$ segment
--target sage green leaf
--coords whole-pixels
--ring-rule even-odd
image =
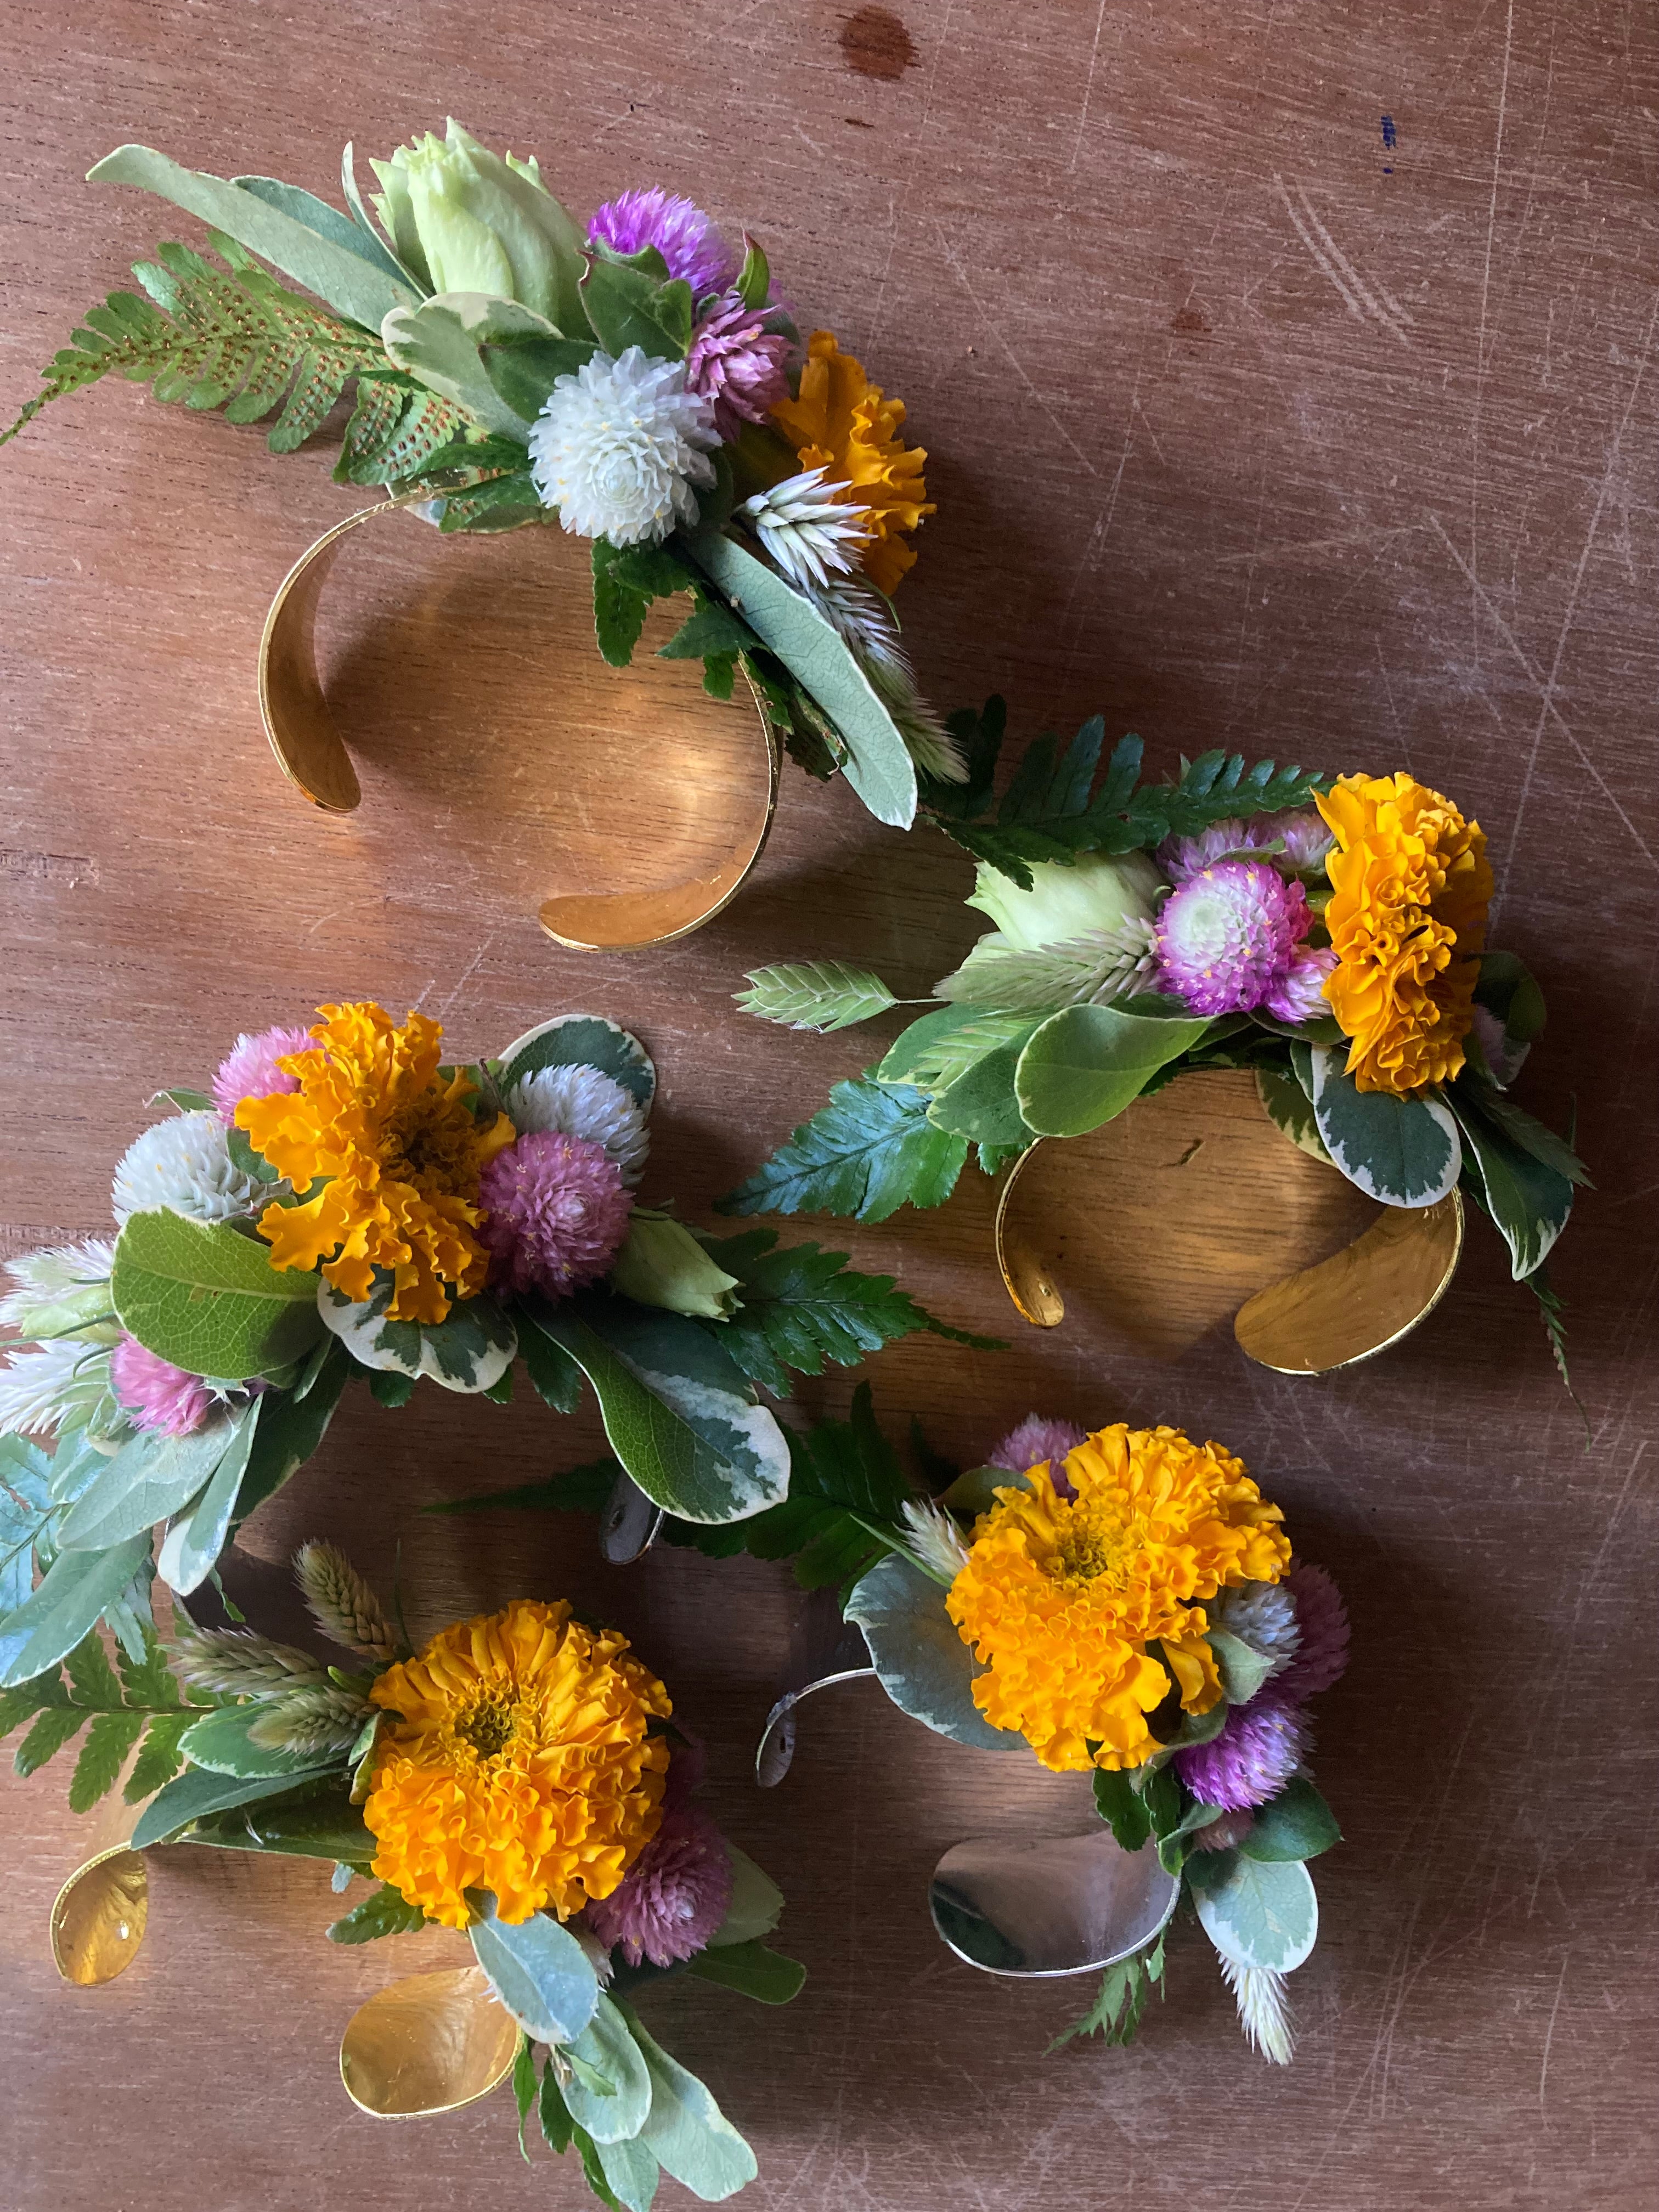
[[[295,1778],[315,1771],[319,1764],[319,1754],[269,1748],[251,1741],[248,1730],[270,1708],[262,1703],[222,1706],[193,1721],[182,1736],[180,1747],[194,1766],[222,1775],[246,1778]]]
[[[959,1074],[975,1055],[970,1046],[957,1053],[950,1047],[953,1035],[977,1025],[977,1010],[969,1006],[946,1005],[931,1010],[908,1025],[893,1042],[873,1071],[876,1081],[893,1085],[911,1085],[931,1091],[936,1077],[952,1069]]]
[[[362,1366],[416,1378],[425,1376],[459,1394],[475,1395],[489,1389],[508,1371],[518,1350],[517,1332],[507,1312],[486,1294],[455,1302],[443,1322],[435,1325],[387,1320],[385,1313],[395,1293],[395,1280],[388,1273],[366,1302],[354,1303],[324,1280],[318,1285],[318,1306],[323,1322]]]
[[[598,2143],[616,2143],[638,2136],[650,2109],[652,2081],[643,2057],[617,2003],[602,1993],[586,2028],[565,2051],[575,2069],[562,2092],[570,2117]],[[609,2094],[601,2094],[583,2080],[583,2069],[590,2069],[609,2085]]]
[[[257,175],[238,175],[228,182],[284,215],[325,240],[356,256],[401,289],[410,289],[410,276],[374,233],[310,191],[271,178]]]
[[[357,1945],[390,1935],[413,1932],[425,1925],[425,1915],[419,1906],[410,1904],[391,1883],[382,1883],[380,1887],[325,1930],[328,1940],[341,1945]]]
[[[157,1554],[157,1571],[177,1595],[189,1595],[205,1580],[227,1542],[263,1404],[262,1398],[255,1398],[234,1417],[232,1439],[202,1497],[186,1518],[181,1513],[171,1525]]]
[[[629,2010],[628,2019],[650,2074],[653,2094],[650,2111],[641,2138],[667,2172],[705,2202],[722,2201],[756,2177],[758,2168],[751,2148],[724,2115],[705,2085],[659,2048]]]
[[[485,342],[522,335],[556,336],[551,325],[528,308],[484,294],[456,292],[434,295],[416,306],[396,305],[379,325],[382,342],[392,362],[432,392],[461,407],[477,422],[526,449],[531,424],[501,398],[488,371],[480,349]]]
[[[1025,1748],[1024,1739],[1016,1732],[994,1728],[983,1717],[972,1696],[972,1683],[981,1669],[946,1613],[943,1589],[903,1558],[891,1554],[862,1577],[846,1602],[845,1617],[862,1629],[881,1685],[898,1708],[945,1736],[978,1748],[1017,1750]]]
[[[650,2212],[659,2175],[659,2161],[639,2139],[615,2142],[594,2142],[593,2153],[614,2198],[628,2212]]]
[[[551,1066],[592,1066],[629,1089],[641,1109],[649,1113],[655,1094],[656,1077],[653,1063],[637,1037],[605,1017],[573,1012],[538,1024],[510,1043],[499,1057],[497,1083],[503,1096],[528,1077]]]
[[[1327,1048],[1311,1048],[1314,1109],[1320,1134],[1334,1164],[1364,1193],[1384,1204],[1417,1208],[1437,1203],[1455,1187],[1462,1164],[1456,1120],[1443,1101],[1423,1095],[1401,1098],[1386,1092],[1359,1092],[1335,1052]]]
[[[276,1802],[246,1802],[239,1808],[244,1835],[217,1837],[211,1839],[270,1853],[321,1858],[365,1869],[374,1855],[376,1844],[338,1775],[337,1754],[335,1765],[319,1776],[302,1778],[303,1795],[292,1794]]]
[[[271,1392],[264,1397],[237,1503],[236,1524],[244,1520],[285,1484],[286,1480],[317,1450],[354,1369],[341,1346],[330,1337],[325,1342],[325,1355],[303,1395]]]
[[[740,1849],[728,1843],[726,1847],[732,1871],[732,1890],[724,1920],[709,1941],[710,1948],[745,1945],[775,1929],[785,1906],[784,1894],[772,1878]]]
[[[152,1352],[193,1375],[230,1382],[243,1381],[302,1357],[320,1338],[323,1325],[316,1310],[317,1277],[312,1273],[274,1268],[267,1245],[224,1223],[204,1223],[161,1207],[130,1216],[118,1240],[112,1278],[112,1299],[121,1324]]]
[[[683,1316],[640,1307],[600,1292],[553,1305],[533,1300],[520,1309],[526,1320],[563,1349],[594,1385],[611,1446],[641,1489],[657,1504],[682,1519],[705,1523],[743,1520],[780,1501],[787,1492],[789,1462],[787,1442],[771,1412],[753,1403],[750,1386],[707,1331]]]
[[[14,1755],[14,1771],[21,1778],[27,1778],[52,1758],[73,1738],[89,1717],[83,1707],[53,1705],[41,1711]]]
[[[224,233],[323,299],[339,313],[371,330],[378,330],[389,311],[415,305],[420,296],[412,287],[239,185],[208,173],[186,169],[153,149],[132,143],[117,149],[88,171],[88,181],[123,184],[154,193]]]
[[[1256,1861],[1236,1850],[1194,1854],[1185,1869],[1200,1922],[1218,1951],[1237,1966],[1286,1973],[1302,1964],[1312,1951],[1317,1933],[1317,1901],[1311,1880],[1302,1863]]]
[[[476,1916],[468,1932],[477,1960],[500,2002],[533,2039],[558,2045],[574,2043],[592,2019],[599,2001],[599,1988],[592,1966],[575,1937],[556,1920],[541,1911],[514,1925],[501,1921],[493,1894],[473,1891],[467,1895]]]
[[[191,1766],[159,1791],[141,1817],[131,1838],[131,1848],[139,1850],[173,1837],[191,1824],[216,1814],[293,1791],[297,1778],[291,1774],[272,1778],[235,1778]],[[324,1766],[312,1770],[319,1778],[330,1771]]]
[[[1020,1055],[1015,1079],[1015,1093],[1025,1123],[1041,1135],[1073,1136],[1086,1133],[1124,1111],[1158,1070],[1199,1043],[1209,1025],[1206,1020],[1152,1018],[1102,1006],[1081,1006],[1066,1009],[1038,1026]]]
[[[100,1712],[94,1717],[77,1762],[67,1798],[71,1812],[86,1813],[113,1788],[124,1761],[144,1729],[145,1717],[142,1713]]]
[[[734,1990],[762,2003],[778,2005],[791,2002],[805,1984],[807,1971],[799,1962],[769,1948],[757,1939],[740,1942],[714,1943],[692,1958],[687,1970],[707,1981]]]
[[[1510,1249],[1513,1279],[1524,1281],[1543,1264],[1567,1223],[1573,1204],[1573,1182],[1516,1139],[1500,1115],[1487,1109],[1487,1100],[1470,1085],[1459,1082],[1446,1095],[1465,1139],[1465,1156],[1478,1181],[1489,1213]],[[1489,1097],[1499,1106],[1509,1106],[1492,1091]]]
[[[913,824],[917,800],[916,771],[903,738],[845,641],[830,623],[775,572],[717,531],[691,538],[686,549],[738,612],[830,719],[848,749],[844,774],[869,811],[881,822],[905,830]]]
[[[236,1424],[222,1413],[191,1435],[176,1437],[158,1431],[139,1431],[107,1461],[58,1526],[57,1542],[63,1551],[96,1552],[128,1541],[180,1510],[204,1491],[234,1441]]]
[[[763,1019],[793,1029],[828,1034],[872,1018],[898,1003],[882,980],[872,972],[837,961],[778,963],[748,972],[745,980],[750,987],[748,992],[732,994],[738,1009]]]
[[[118,1601],[149,1554],[150,1534],[147,1531],[104,1552],[60,1552],[33,1594],[0,1624],[0,1688],[19,1684],[56,1667],[92,1629],[106,1609]]]
[[[1341,1831],[1327,1802],[1313,1783],[1302,1776],[1294,1776],[1277,1796],[1256,1810],[1253,1828],[1237,1846],[1245,1857],[1260,1861],[1304,1861],[1322,1853],[1341,1840]]]
[[[1231,1632],[1212,1625],[1205,1632],[1216,1662],[1224,1696],[1231,1705],[1238,1705],[1249,1702],[1269,1677],[1274,1665],[1272,1659]]]

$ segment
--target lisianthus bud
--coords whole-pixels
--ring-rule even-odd
[[[492,154],[451,118],[443,141],[430,132],[372,166],[384,189],[374,203],[396,251],[410,271],[434,292],[471,291],[514,300],[544,315],[568,337],[584,331],[578,288],[585,264],[579,234],[565,210],[543,186],[537,163]]]
[[[1034,866],[1032,890],[1022,890],[1009,878],[986,864],[978,867],[975,890],[966,902],[989,915],[1008,944],[1027,951],[1059,944],[1096,932],[1115,930],[1127,922],[1151,921],[1164,880],[1148,856],[1138,852],[1122,855],[1086,854],[1070,863],[1051,862]]]
[[[690,1231],[669,1215],[638,1208],[632,1215],[628,1237],[611,1272],[611,1283],[617,1291],[642,1304],[713,1320],[728,1320],[738,1307],[738,1280],[720,1269]]]

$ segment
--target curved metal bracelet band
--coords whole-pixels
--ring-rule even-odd
[[[270,605],[260,642],[258,675],[261,717],[275,757],[288,778],[311,802],[329,812],[350,812],[361,803],[361,785],[324,691],[316,657],[316,619],[319,599],[342,541],[362,524],[417,503],[423,495],[412,494],[360,510],[325,532],[291,568]],[[758,720],[763,764],[754,799],[730,853],[714,871],[653,891],[577,894],[550,896],[538,909],[541,927],[557,942],[572,949],[638,950],[672,941],[703,927],[735,897],[764,848],[774,820],[781,765],[779,749],[763,702],[745,675],[744,681]]]
[[[1273,1280],[1246,1297],[1232,1316],[1236,1340],[1251,1360],[1280,1373],[1312,1376],[1370,1358],[1399,1341],[1432,1312],[1450,1285],[1462,1254],[1464,1216],[1462,1197],[1455,1190],[1437,1203],[1422,1208],[1382,1206],[1364,1232],[1334,1254]],[[1014,1163],[999,1199],[994,1227],[997,1264],[1012,1301],[1026,1322],[1044,1329],[1060,1326],[1066,1310],[1052,1248],[1060,1238],[1025,1201],[1030,1187],[1022,1180],[1048,1140],[1039,1140]],[[1263,1109],[1261,1120],[1286,1176],[1340,1178],[1340,1170],[1303,1154],[1269,1122]],[[1155,1170],[1123,1206],[1133,1205],[1161,1230],[1176,1209],[1177,1190],[1157,1186]],[[1088,1156],[1073,1153],[1077,1182],[1068,1187],[1068,1222],[1089,1222],[1092,1210],[1079,1188],[1091,1171]],[[1201,1137],[1170,1164],[1182,1169],[1206,1140]],[[1114,1208],[1111,1224],[1121,1230],[1126,1215]],[[1058,1139],[1068,1151],[1088,1139]]]

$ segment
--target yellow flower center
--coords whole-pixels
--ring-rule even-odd
[[[518,1727],[518,1708],[502,1692],[483,1698],[453,1726],[453,1735],[473,1751],[479,1760],[486,1762],[497,1757],[514,1741]]]

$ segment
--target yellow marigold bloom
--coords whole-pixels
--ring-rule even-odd
[[[390,1668],[372,1686],[371,1700],[398,1717],[382,1732],[363,1820],[379,1842],[372,1871],[446,1926],[468,1925],[467,1889],[494,1892],[501,1919],[516,1924],[546,1906],[563,1919],[611,1892],[658,1826],[670,1747],[647,1726],[672,1710],[664,1686],[634,1656],[619,1632],[591,1632],[571,1620],[569,1604],[522,1601],[440,1633],[416,1658]]]
[[[1316,802],[1337,842],[1326,864],[1334,892],[1324,916],[1339,963],[1324,985],[1324,994],[1351,1044],[1346,1066],[1358,1090],[1404,1095],[1453,1079],[1462,1069],[1493,881],[1481,830],[1441,795],[1401,772],[1391,777],[1346,776]]]
[[[1134,1431],[1118,1424],[1092,1435],[1067,1455],[1063,1468],[1076,1498],[1058,1492],[1047,1461],[1029,1471],[1026,1487],[998,1488],[997,1503],[976,1524],[967,1564],[946,1595],[949,1614],[988,1669],[975,1680],[974,1698],[991,1725],[1023,1732],[1044,1765],[1056,1771],[1085,1770],[1091,1763],[1108,1769],[1138,1767],[1159,1747],[1145,1719],[1176,1688],[1185,1711],[1202,1715],[1222,1696],[1202,1602],[1244,1581],[1277,1582],[1290,1563],[1279,1508],[1264,1500],[1240,1461],[1213,1443],[1198,1446],[1176,1428]],[[1156,1639],[1164,1663],[1147,1648]]]
[[[902,401],[886,399],[880,387],[871,383],[857,359],[840,352],[832,333],[816,331],[809,340],[809,358],[801,371],[799,396],[772,409],[772,418],[797,448],[802,470],[826,466],[830,480],[849,483],[852,500],[865,507],[872,539],[861,554],[863,569],[878,589],[890,594],[916,558],[902,536],[937,509],[926,501],[925,448],[906,448],[898,433],[907,413]]]
[[[369,1297],[376,1267],[391,1270],[396,1281],[388,1318],[433,1324],[446,1317],[451,1297],[473,1297],[484,1287],[489,1256],[472,1232],[483,1217],[475,1203],[482,1167],[516,1133],[505,1115],[477,1121],[467,1105],[477,1088],[464,1073],[440,1074],[441,1024],[414,1012],[401,1029],[378,1004],[357,1003],[321,1007],[315,1048],[285,1057],[277,1064],[300,1083],[298,1092],[244,1099],[236,1110],[237,1125],[302,1197],[319,1182],[322,1188],[304,1205],[268,1206],[258,1224],[276,1269],[322,1267],[326,1280],[355,1302]]]

